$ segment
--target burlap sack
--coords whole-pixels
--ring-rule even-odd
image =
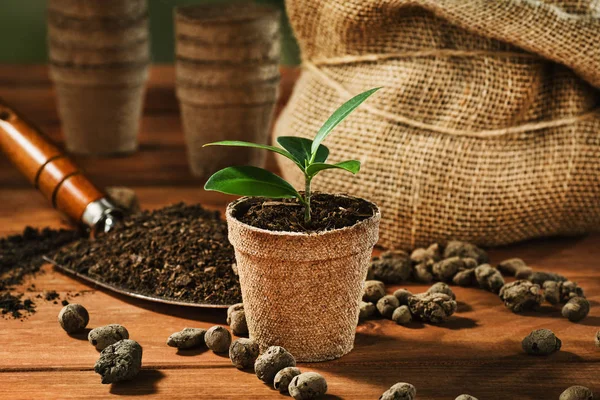
[[[359,304],[373,246],[377,242],[380,213],[374,204],[374,216],[347,228],[314,234],[267,231],[244,224],[235,218],[235,211],[245,200],[241,199],[228,205],[226,214],[230,242],[234,246],[244,305],[250,335],[263,350],[272,345],[282,346],[292,353],[298,362],[316,362],[339,358],[352,350],[358,321]]]
[[[274,136],[293,135],[311,138],[331,113],[346,99],[372,87],[384,87],[343,122],[327,140],[333,162],[357,157],[364,165],[357,177],[329,170],[314,180],[316,190],[350,193],[370,200],[382,207],[381,244],[387,247],[410,248],[457,238],[483,245],[499,245],[540,236],[583,233],[600,227],[600,120],[598,111],[600,78],[600,5],[594,1],[383,0],[376,3],[362,0],[288,0],[286,8],[303,53],[304,69],[289,103],[277,123]],[[282,158],[278,158],[285,178],[299,183],[303,177]]]

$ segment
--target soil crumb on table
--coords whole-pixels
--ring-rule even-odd
[[[199,205],[186,205],[181,203],[153,211],[145,211],[128,217],[113,231],[97,236],[94,240],[82,239],[62,249],[55,257],[56,262],[76,272],[115,286],[151,296],[177,301],[223,305],[233,304],[242,301],[239,280],[232,267],[235,262],[234,251],[227,238],[227,227],[218,212],[206,210]]]
[[[11,235],[0,239],[0,311],[2,315],[17,318],[21,318],[35,311],[35,302],[24,295],[25,289],[20,292],[16,291],[16,287],[22,284],[25,278],[36,274],[45,263],[43,256],[51,257],[60,247],[81,237],[79,232],[71,230],[45,228],[41,229],[26,227],[22,234]],[[59,296],[54,290],[45,295],[47,301],[57,300]],[[35,287],[31,287],[28,291],[35,291]]]
[[[304,206],[295,199],[286,199],[276,200],[259,197],[252,198],[239,205],[234,216],[244,223],[259,228],[274,231],[301,232],[310,232],[327,231],[351,226],[374,215],[374,209],[370,203],[361,199],[343,196],[338,196],[322,193],[315,193],[311,198],[311,223],[304,223]]]

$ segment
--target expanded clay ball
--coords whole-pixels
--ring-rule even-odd
[[[534,355],[548,355],[560,350],[562,343],[560,339],[558,339],[552,331],[548,329],[538,329],[533,331],[526,337],[522,340],[522,348],[527,354]]]
[[[432,273],[435,278],[442,281],[451,281],[454,276],[459,272],[459,270],[464,268],[464,263],[460,257],[451,257],[435,263],[432,267]]]
[[[231,335],[228,330],[221,326],[214,326],[207,330],[204,337],[207,347],[211,350],[216,353],[224,353],[228,351],[231,343]]]
[[[596,347],[599,347],[600,349],[600,330],[598,332],[597,330],[595,337],[595,341],[594,339]]]
[[[377,309],[381,315],[385,318],[391,319],[392,316],[395,309],[399,307],[399,302],[397,298],[393,295],[386,295],[380,299],[377,303]]]
[[[543,297],[539,285],[530,282],[525,280],[520,280],[504,285],[499,292],[499,296],[507,308],[516,313],[528,310],[533,310],[540,306],[543,300]]]
[[[361,301],[359,307],[359,319],[366,319],[370,318],[374,316],[376,311],[376,307],[373,303]]]
[[[452,279],[453,283],[459,286],[466,287],[474,285],[476,281],[475,276],[475,268],[471,269],[466,269],[457,273]]]
[[[526,263],[520,258],[511,258],[501,262],[497,265],[497,269],[504,275],[511,276],[515,276],[518,270],[522,268],[527,267]]]
[[[367,280],[364,285],[363,292],[363,301],[368,302],[376,303],[379,299],[386,295],[384,282],[379,281],[375,280]]]
[[[523,267],[516,271],[515,276],[516,279],[529,279],[530,277],[533,273],[533,269],[529,267]]]
[[[395,284],[408,280],[410,278],[412,271],[412,264],[407,253],[402,251],[389,251],[382,254],[380,258],[376,257],[372,260],[370,268],[370,274],[374,280],[378,280],[384,282],[384,283]]]
[[[444,251],[443,258],[448,258],[452,257],[457,256],[461,258],[473,258],[477,260],[478,264],[488,263],[489,259],[487,254],[484,250],[473,244],[465,242],[459,241],[449,241]]]
[[[398,300],[400,306],[404,305],[408,305],[408,299],[414,295],[411,292],[406,289],[397,289],[393,294]]]
[[[527,279],[536,284],[543,286],[544,282],[549,281],[555,281],[559,282],[568,280],[563,276],[555,273],[547,272],[543,272],[537,271],[539,272],[533,272]]]
[[[315,372],[308,372],[295,376],[289,384],[289,395],[296,400],[307,400],[316,399],[324,395],[328,389],[326,380],[323,376]]]
[[[416,265],[413,270],[413,276],[415,281],[423,283],[429,283],[433,281],[432,267],[434,263],[431,261],[426,261]]]
[[[568,301],[574,297],[584,297],[584,293],[582,288],[577,285],[577,283],[570,281],[546,281],[543,285],[545,298],[549,303],[553,304],[564,303]]]
[[[427,248],[417,248],[411,253],[410,258],[413,264],[419,264],[423,262],[428,260],[432,260],[435,262],[439,261],[442,257],[441,247],[438,243],[434,243]]]
[[[136,341],[128,339],[124,339],[105,348],[100,354],[100,358],[95,364],[94,371],[102,376],[102,384],[108,384],[133,379],[139,372],[141,368],[142,358],[142,347]]]
[[[124,326],[117,324],[111,324],[106,326],[95,328],[90,331],[88,335],[88,340],[96,349],[100,351],[113,344],[121,340],[125,339],[129,339],[129,334],[127,330]]]
[[[501,273],[496,269],[492,267],[488,264],[482,264],[475,269],[475,276],[478,283],[481,288],[490,291],[494,293],[499,293],[500,290],[505,283]]]
[[[228,308],[227,311],[227,319],[226,321],[229,326],[231,323],[231,314],[234,312],[242,310],[243,311],[244,310],[244,306],[243,303],[236,303]]]
[[[412,315],[422,321],[437,324],[445,321],[457,310],[457,303],[448,295],[441,293],[435,293],[429,294],[425,293],[423,294],[415,295],[409,299],[409,308]]]
[[[568,388],[560,395],[559,400],[593,400],[593,393],[588,387],[581,386],[575,385],[577,386],[572,386]]]
[[[568,318],[572,322],[577,322],[585,318],[588,314],[590,310],[590,306],[589,301],[582,297],[573,297],[564,305],[562,309],[562,313],[563,317]]]
[[[259,346],[254,340],[246,338],[239,338],[232,343],[229,350],[229,357],[235,367],[241,370],[251,368],[254,364],[259,355]]]
[[[234,335],[239,336],[243,336],[248,334],[248,329],[246,317],[244,310],[239,310],[231,313],[229,320],[230,320],[229,324],[230,328]]]
[[[275,375],[284,368],[289,367],[295,367],[296,363],[295,358],[285,348],[278,346],[271,346],[261,355],[257,358],[254,366],[257,377],[262,381],[269,384],[273,383]]]
[[[470,270],[476,268],[479,264],[476,259],[472,258],[463,258],[464,265],[464,269],[466,270]]]
[[[83,331],[87,325],[89,321],[89,315],[87,310],[83,306],[79,304],[72,303],[63,307],[59,313],[58,320],[62,328],[69,334]]]
[[[402,382],[399,382],[390,387],[389,389],[380,396],[379,400],[415,400],[417,391],[415,387],[411,384]]]
[[[278,372],[275,376],[274,381],[274,389],[278,390],[281,393],[288,393],[290,384],[294,377],[301,374],[301,370],[296,367],[287,367]]]
[[[205,329],[197,328],[184,328],[184,329],[169,336],[167,340],[167,346],[174,347],[180,349],[188,349],[197,347],[201,346],[205,344],[205,335],[207,331]]]
[[[445,283],[441,282],[438,282],[431,286],[426,292],[428,294],[438,293],[442,293],[447,295],[451,297],[455,301],[456,297],[454,293],[450,287]]]
[[[404,325],[412,321],[412,316],[409,309],[407,305],[403,305],[395,309],[392,315],[392,320],[398,324],[400,325]]]
[[[462,394],[455,398],[457,399],[454,400],[479,400],[475,397],[467,394]]]

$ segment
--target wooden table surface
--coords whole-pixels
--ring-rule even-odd
[[[460,309],[448,323],[438,326],[412,324],[404,328],[386,320],[372,320],[358,326],[354,352],[338,360],[324,363],[299,365],[304,371],[315,370],[328,379],[329,399],[376,399],[391,385],[399,381],[410,382],[417,387],[419,399],[453,399],[461,393],[469,393],[481,399],[556,399],[566,387],[577,384],[588,386],[600,397],[600,349],[594,346],[594,334],[600,327],[600,234],[585,237],[538,240],[489,251],[493,262],[512,257],[521,257],[536,269],[558,272],[583,286],[592,304],[590,315],[580,323],[571,323],[560,316],[560,310],[547,305],[535,313],[516,315],[504,308],[497,295],[473,288],[455,288]],[[76,300],[87,308],[91,315],[89,328],[114,323],[122,323],[144,348],[143,369],[136,381],[104,386],[92,369],[99,353],[82,337],[69,337],[55,321],[61,304],[37,300],[37,312],[23,321],[0,319],[0,399],[110,398],[118,395],[157,398],[224,399],[274,399],[283,397],[258,380],[252,373],[237,371],[228,359],[205,350],[178,352],[166,346],[165,341],[170,334],[185,327],[206,327],[225,323],[225,312],[180,308],[135,301],[91,288],[45,266],[44,272],[25,284],[34,282],[38,291],[57,290],[62,295],[84,291]],[[127,185],[136,189],[144,208],[156,208],[178,201],[199,202],[210,208],[223,209],[227,197],[204,192],[187,170],[183,140],[173,88],[172,67],[160,66],[153,69],[142,126],[140,151],[135,156],[113,159],[77,159],[97,185]],[[55,109],[54,93],[43,66],[0,66],[0,95],[20,109],[58,141],[60,128]],[[0,235],[20,232],[26,225],[60,227],[64,222],[0,155]],[[522,352],[520,342],[532,329],[551,328],[563,342],[563,350],[549,357],[530,357]],[[285,94],[295,74],[285,71]],[[426,286],[409,283],[408,288],[414,292],[424,291]]]

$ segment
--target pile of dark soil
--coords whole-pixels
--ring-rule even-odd
[[[232,268],[235,263],[234,251],[227,238],[227,227],[218,212],[205,210],[199,205],[186,205],[181,203],[153,211],[145,211],[126,218],[122,225],[112,231],[98,236],[93,240],[81,239],[63,249],[54,256],[56,262],[76,272],[115,286],[151,296],[180,301],[221,305],[241,302],[239,281]]]
[[[252,226],[273,231],[306,232],[326,231],[348,227],[373,216],[374,210],[371,204],[363,199],[319,193],[315,193],[311,198],[311,222],[307,224],[304,221],[304,206],[298,203],[296,199],[286,199],[275,201],[260,197],[252,198],[240,205],[236,211],[235,217],[242,222]]]
[[[26,227],[22,234],[9,236],[5,238],[0,238],[0,313],[20,319],[24,314],[35,312],[35,304],[31,299],[25,298],[23,293],[11,293],[25,278],[38,272],[40,268],[45,262],[41,257],[46,256],[52,256],[60,247],[81,237],[78,232],[70,230],[56,230],[48,228],[40,230],[30,227]]]

